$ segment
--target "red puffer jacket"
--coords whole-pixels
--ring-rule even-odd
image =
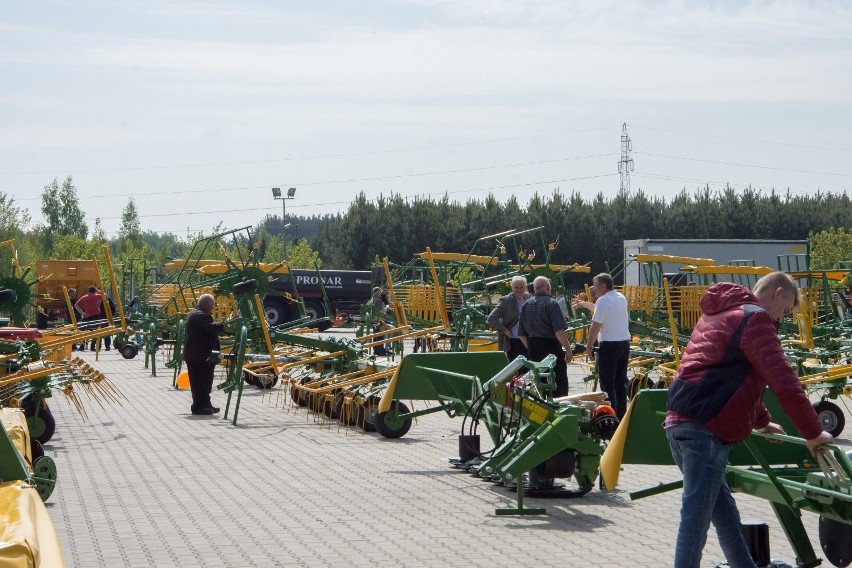
[[[729,445],[746,439],[752,429],[765,427],[772,419],[761,401],[766,385],[776,394],[783,409],[790,417],[802,436],[808,439],[818,436],[823,429],[794,371],[788,362],[778,338],[776,324],[754,295],[746,287],[731,283],[720,283],[711,287],[702,297],[700,303],[703,314],[692,333],[677,375],[669,390],[666,423],[670,424],[685,420],[700,423]]]

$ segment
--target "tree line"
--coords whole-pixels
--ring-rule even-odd
[[[461,204],[447,199],[420,198],[412,200],[396,195],[370,202],[362,192],[353,202],[346,213],[323,219],[312,242],[328,265],[362,269],[382,255],[400,263],[429,246],[434,250],[468,252],[475,239],[509,229],[523,229],[542,226],[548,242],[559,242],[551,261],[562,264],[590,263],[593,273],[617,266],[623,260],[623,241],[634,239],[805,239],[833,229],[842,233],[852,226],[852,202],[846,193],[818,193],[811,195],[765,193],[749,188],[738,192],[731,187],[716,192],[706,187],[690,193],[684,190],[670,200],[647,194],[641,190],[605,198],[601,193],[589,199],[577,192],[565,195],[556,190],[549,196],[536,195],[523,207],[513,196],[501,204],[493,195]],[[833,254],[852,259],[852,247],[848,243]],[[485,242],[476,253],[489,253]]]
[[[554,246],[551,261],[559,264],[590,263],[593,273],[616,267],[623,259],[623,240],[648,238],[661,239],[811,239],[812,268],[836,268],[842,260],[852,260],[852,202],[846,192],[807,195],[726,188],[718,192],[706,187],[690,192],[684,190],[669,200],[639,190],[606,198],[601,193],[589,198],[575,191],[565,195],[556,189],[549,195],[536,195],[523,205],[512,195],[502,203],[494,195],[462,202],[426,197],[407,198],[396,193],[370,201],[364,193],[357,195],[345,213],[320,216],[266,215],[252,230],[251,242],[227,242],[230,251],[256,246],[261,260],[276,263],[286,258],[296,268],[366,269],[383,257],[402,264],[430,246],[433,251],[458,252],[491,255],[495,250],[496,239],[476,240],[504,231],[543,227],[514,241],[525,252],[543,260],[548,245]],[[180,237],[175,234],[145,231],[133,198],[124,205],[119,233],[113,239],[105,236],[99,219],[87,220],[83,211],[71,176],[60,183],[55,179],[43,188],[41,207],[44,223],[33,225],[29,212],[0,190],[0,240],[16,239],[21,265],[40,259],[86,259],[107,244],[117,266],[158,266],[170,258],[185,258],[197,240],[221,232],[221,226],[211,228],[210,233]],[[215,258],[220,254],[215,246],[208,257]]]

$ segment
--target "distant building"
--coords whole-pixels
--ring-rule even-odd
[[[639,239],[624,241],[624,258],[625,264],[624,283],[630,285],[639,285],[648,284],[647,277],[633,259],[635,254],[645,254],[712,259],[719,265],[737,264],[769,267],[774,270],[795,271],[806,270],[808,266],[809,250],[808,240],[685,239]],[[678,273],[683,263],[663,263],[663,273]],[[720,275],[716,279],[720,281],[727,279]]]

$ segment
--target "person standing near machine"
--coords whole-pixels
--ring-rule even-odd
[[[508,359],[512,362],[518,355],[528,356],[528,351],[518,334],[520,311],[525,302],[531,297],[527,290],[527,282],[525,277],[518,275],[511,278],[511,287],[512,293],[501,297],[497,305],[488,316],[488,323],[498,332],[498,347],[507,354]]]
[[[101,319],[101,314],[102,296],[94,285],[88,287],[88,293],[78,299],[75,305],[76,309],[84,315],[82,319],[83,325],[79,328],[89,331],[97,327],[97,323],[89,323]],[[96,340],[91,340],[90,349],[94,352],[96,345]],[[82,349],[85,350],[85,342]]]
[[[204,294],[199,297],[196,307],[187,314],[183,358],[188,370],[192,397],[191,414],[196,415],[209,415],[219,412],[219,408],[213,406],[210,397],[213,383],[215,366],[218,359],[212,352],[219,350],[219,341],[218,336],[222,333],[225,323],[214,323],[212,316],[212,312],[215,306],[215,298],[209,294]]]
[[[533,280],[534,295],[521,307],[518,335],[528,350],[530,359],[536,361],[541,361],[549,354],[555,355],[557,359],[554,369],[555,383],[554,397],[564,396],[568,394],[567,364],[572,361],[573,355],[566,331],[566,321],[557,302],[551,295],[551,283],[547,277],[539,276]]]
[[[593,288],[597,299],[594,304],[594,310],[587,340],[587,355],[590,361],[595,361],[594,343],[599,341],[599,353],[598,370],[601,388],[605,391],[619,419],[623,418],[627,408],[627,368],[630,352],[631,335],[629,329],[629,321],[627,301],[623,295],[614,289],[612,276],[607,273],[600,273],[593,278]],[[577,302],[574,307],[587,307],[587,303]]]
[[[748,437],[753,429],[766,433],[784,434],[782,427],[774,422],[762,401],[767,386],[776,395],[781,406],[796,426],[813,455],[820,445],[833,442],[833,437],[825,431],[785,354],[778,336],[779,322],[799,305],[798,289],[792,278],[783,272],[773,272],[761,278],[751,291],[743,285],[727,282],[712,285],[701,298],[700,305],[703,314],[694,328],[677,374],[668,391],[667,411],[664,426],[674,459],[683,474],[683,489],[674,565],[680,568],[698,568],[711,520],[728,563],[732,567],[755,567],[742,532],[739,513],[725,476],[730,446]]]

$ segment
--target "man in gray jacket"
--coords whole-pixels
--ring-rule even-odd
[[[512,294],[501,297],[497,305],[488,316],[488,321],[492,328],[498,332],[498,345],[500,349],[507,353],[508,360],[513,361],[519,354],[527,358],[528,352],[518,335],[518,325],[521,306],[530,298],[527,288],[526,279],[522,276],[514,276],[511,281]]]

